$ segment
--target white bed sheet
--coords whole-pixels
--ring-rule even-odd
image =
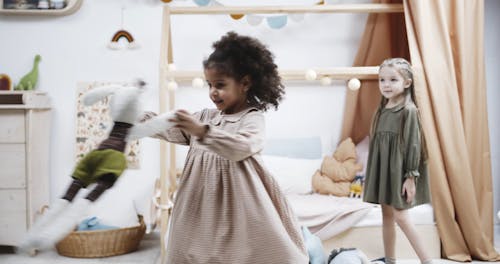
[[[325,240],[343,232],[353,226],[367,215],[375,205],[363,202],[359,199],[318,194],[317,193],[304,195],[296,194],[287,195],[289,203],[297,217],[300,225],[308,227],[310,231],[321,239]]]
[[[381,209],[380,205],[363,202],[361,199],[323,195],[314,193],[305,195],[295,194],[287,195],[289,203],[297,217],[300,225],[308,227],[311,232],[323,240],[329,239],[353,227],[382,226],[382,220]],[[431,204],[425,204],[409,209],[409,213],[414,223],[418,225],[430,224],[434,224],[434,216]]]

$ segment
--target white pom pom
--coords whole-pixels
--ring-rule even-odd
[[[253,26],[256,26],[262,23],[263,19],[263,17],[254,15],[247,15],[246,18],[248,23]]]
[[[169,91],[173,91],[177,90],[178,86],[178,85],[175,81],[172,81],[168,82],[167,86],[167,90]]]
[[[109,45],[107,45],[109,49],[115,50],[119,50],[120,48],[120,44],[119,46],[118,42],[113,42],[113,41],[111,42],[107,44]]]
[[[192,80],[192,87],[195,88],[203,88],[204,84],[204,82],[201,78],[197,77]]]
[[[322,83],[320,84],[324,86],[331,85],[332,83],[332,79],[330,77],[324,76],[326,77],[322,77],[320,81]]]
[[[353,90],[354,91],[359,89],[361,85],[361,83],[359,79],[355,78],[349,80],[347,85],[349,89]]]
[[[176,69],[176,65],[172,63],[167,65],[167,70],[170,71],[175,71]]]
[[[310,69],[306,71],[305,75],[305,79],[311,81],[316,79],[317,78],[317,74],[314,70]]]

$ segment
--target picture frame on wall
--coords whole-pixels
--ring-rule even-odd
[[[39,0],[3,0],[3,9],[15,9],[20,10],[33,9],[37,9],[38,1]]]

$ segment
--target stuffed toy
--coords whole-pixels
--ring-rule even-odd
[[[307,227],[303,226],[302,228],[302,232],[307,251],[308,251],[309,261],[310,264],[325,264],[326,262],[326,258],[320,238],[312,234]]]
[[[37,54],[34,59],[34,62],[33,67],[30,72],[29,72],[21,78],[19,82],[14,88],[14,90],[34,90],[35,87],[37,83],[38,77],[38,65],[41,60],[41,56]]]
[[[329,195],[333,195],[341,197],[345,197],[349,196],[350,190],[350,182],[348,181],[335,182],[330,178],[326,176],[319,170],[317,170],[312,179],[312,184],[314,192],[321,194]]]
[[[378,264],[382,264],[385,262],[378,261],[370,262],[367,257],[361,250],[354,248],[341,248],[337,249],[334,249],[329,256],[327,264]]]
[[[363,190],[364,179],[363,176],[359,175],[357,175],[351,183],[350,186],[350,190],[349,197],[352,198],[361,198]]]
[[[318,193],[323,194],[349,197],[351,183],[355,177],[357,172],[361,171],[363,167],[362,165],[356,162],[356,153],[355,146],[351,139],[348,138],[339,145],[334,153],[331,157],[324,157],[320,170],[316,172],[313,176],[312,182],[313,190]]]
[[[18,247],[21,252],[26,252],[33,256],[37,250],[48,249],[69,234],[86,214],[92,202],[101,196],[104,191],[112,187],[118,178],[126,168],[126,158],[123,152],[128,141],[157,134],[171,127],[172,123],[167,120],[176,117],[171,113],[163,114],[142,122],[141,118],[143,114],[140,105],[140,96],[145,89],[145,82],[141,80],[136,80],[130,84],[122,86],[118,85],[105,86],[96,88],[86,93],[83,98],[83,103],[88,106],[109,97],[109,111],[114,124],[107,138],[100,142],[97,148],[85,155],[76,166],[72,175],[73,180],[62,198],[56,200],[48,211],[34,224]],[[86,197],[73,200],[81,188],[85,188],[91,184],[96,184]]]

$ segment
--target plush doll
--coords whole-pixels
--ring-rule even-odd
[[[302,232],[304,239],[304,240],[309,257],[309,263],[312,264],[325,264],[326,262],[326,258],[320,238],[312,234],[307,227],[303,226],[302,228]]]
[[[38,79],[38,65],[41,60],[41,56],[37,54],[34,59],[34,62],[32,70],[22,77],[19,82],[14,88],[14,90],[34,90],[35,87]]]
[[[327,264],[383,264],[384,262],[378,260],[370,262],[365,254],[361,250],[354,248],[340,248],[338,249],[333,249],[329,257]]]
[[[72,175],[73,180],[63,197],[55,201],[47,212],[35,223],[21,243],[18,248],[22,252],[26,252],[32,255],[38,250],[50,248],[70,233],[87,212],[91,203],[101,196],[103,192],[111,187],[126,168],[126,159],[124,153],[127,141],[153,135],[166,130],[173,125],[168,120],[175,117],[171,113],[163,114],[143,122],[140,119],[143,113],[140,107],[140,95],[144,92],[145,82],[141,80],[137,80],[130,84],[122,86],[117,85],[105,86],[94,89],[84,95],[83,102],[87,106],[109,97],[109,112],[114,123],[109,136],[100,143],[97,148],[85,155],[76,166]],[[85,188],[92,183],[96,185],[85,198],[74,199],[81,188]]]
[[[318,193],[339,196],[349,196],[350,192],[350,186],[352,181],[356,175],[356,173],[362,170],[363,166],[356,162],[356,153],[355,146],[351,139],[348,138],[339,145],[334,153],[331,157],[324,157],[320,170],[316,172],[313,176],[312,182],[313,190]]]
[[[350,190],[350,181],[345,181],[335,182],[330,178],[322,174],[319,169],[313,176],[312,180],[312,184],[314,192],[321,194],[329,195],[333,195],[341,197],[348,197]]]
[[[363,190],[363,185],[364,181],[363,176],[359,175],[357,175],[351,183],[350,186],[350,190],[349,197],[352,198],[361,198]]]

